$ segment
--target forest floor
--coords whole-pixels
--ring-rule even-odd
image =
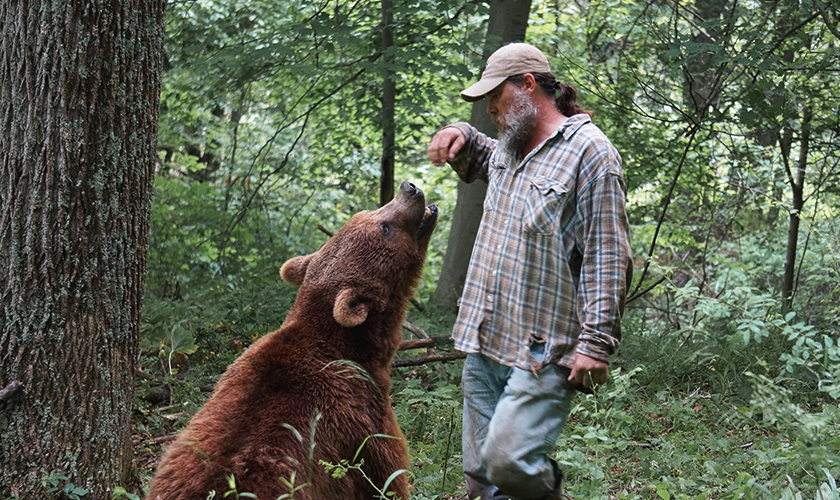
[[[709,498],[779,498],[824,500],[818,492],[836,490],[833,480],[837,470],[819,466],[825,455],[840,447],[837,429],[825,436],[807,435],[807,429],[786,429],[772,410],[748,406],[737,393],[713,394],[699,389],[687,395],[666,388],[653,393],[641,387],[626,386],[630,376],[604,388],[599,395],[579,397],[558,443],[556,456],[566,476],[566,493],[573,498],[627,499],[632,498]],[[417,379],[416,383],[396,384],[394,402],[412,454],[413,499],[462,498],[464,485],[460,467],[459,398],[457,386],[446,382],[429,385]],[[141,413],[143,424],[139,425],[134,436],[137,463],[147,484],[163,451],[200,405],[194,402],[146,407]],[[837,408],[811,408],[803,414],[815,421],[821,414]]]

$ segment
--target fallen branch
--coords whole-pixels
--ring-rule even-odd
[[[135,368],[135,376],[140,377],[140,378],[161,384],[168,384],[172,381],[167,381],[164,377],[156,375],[149,374]],[[185,380],[186,372],[176,374],[173,381],[181,383],[191,383]],[[215,389],[213,385],[200,385],[192,384],[194,385],[204,392],[211,392]]]
[[[443,336],[429,337],[418,339],[403,340],[398,347],[398,351],[422,348],[428,348],[440,343],[451,341],[451,338],[448,334]]]
[[[190,382],[183,380],[184,374],[179,374],[171,381],[167,381],[162,377],[146,373],[136,369],[135,376],[159,385],[152,386],[141,398],[145,401],[151,404],[158,404],[170,400],[171,392],[170,386],[173,381],[179,384],[189,384]],[[202,393],[212,393],[215,388],[213,385],[195,385]]]
[[[411,323],[406,320],[403,320],[402,325],[403,328],[409,331],[422,339],[428,339],[429,335],[421,328]]]
[[[177,434],[167,434],[159,436],[146,440],[149,443],[155,445],[160,445],[169,441],[173,441],[177,436]]]
[[[458,359],[462,359],[466,357],[466,353],[457,352],[455,353],[448,353],[408,359],[395,359],[392,364],[393,367],[399,367],[416,366],[429,363],[450,361]]]
[[[141,396],[141,399],[153,405],[159,404],[170,400],[171,394],[171,389],[167,386],[156,386],[150,388],[146,393]],[[203,393],[208,394],[213,392],[214,388],[213,386],[202,385],[200,386],[195,386]]]
[[[176,421],[181,418],[187,417],[191,417],[192,415],[191,413],[186,411],[182,411],[177,413],[165,415],[161,415],[163,418],[173,422]]]

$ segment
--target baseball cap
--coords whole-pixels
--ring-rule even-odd
[[[550,72],[549,62],[544,54],[534,46],[524,43],[512,43],[497,50],[488,58],[486,67],[479,81],[461,92],[461,97],[468,102],[474,102],[479,100],[505,81],[508,77],[525,73],[545,73]]]

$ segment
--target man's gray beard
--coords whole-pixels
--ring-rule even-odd
[[[520,158],[522,149],[536,127],[538,112],[537,108],[532,102],[530,96],[525,90],[515,87],[513,91],[513,101],[510,110],[502,118],[503,124],[497,118],[493,120],[499,129],[498,147],[515,158]]]

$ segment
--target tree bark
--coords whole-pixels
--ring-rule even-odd
[[[483,211],[483,203],[486,192],[486,184],[480,181],[468,184],[461,181],[458,185],[456,206],[453,212],[453,220],[438,284],[431,299],[438,308],[444,311],[452,311],[457,308],[458,300],[462,293],[470,258]],[[484,61],[498,48],[509,43],[524,41],[530,12],[531,0],[491,0],[488,27],[483,57]],[[488,135],[495,136],[497,131],[486,112],[486,103],[478,100],[472,107],[470,123],[480,131]]]
[[[704,120],[706,113],[711,106],[719,101],[718,89],[714,88],[717,75],[714,67],[710,66],[711,54],[703,52],[686,63],[685,101],[687,108],[693,111],[695,122],[700,123]],[[704,23],[702,29],[694,29],[691,38],[692,42],[699,44],[713,44],[718,35],[716,27],[704,25],[706,22],[717,18],[722,12],[726,12],[726,2],[722,0],[696,0],[694,7],[695,11],[691,14],[683,11],[684,7],[678,2],[674,5],[676,17],[685,16],[697,23]]]
[[[384,56],[382,111],[383,143],[383,153],[381,165],[380,194],[380,206],[383,206],[392,200],[394,195],[395,137],[395,113],[396,87],[392,70],[393,58],[389,53],[394,47],[392,28],[393,16],[392,0],[382,0],[382,45]]]
[[[85,499],[111,499],[114,486],[140,491],[130,434],[133,403],[133,368],[137,354],[154,171],[165,8],[165,0],[130,0],[59,2],[10,0],[0,3],[0,265],[0,388],[18,380],[23,388],[14,397],[0,402],[0,498],[48,499],[40,479],[61,474],[69,477],[58,484],[71,483],[86,490]]]
[[[805,105],[802,121],[799,156],[795,176],[791,173],[789,181],[793,197],[793,205],[789,217],[788,240],[787,238],[785,265],[782,283],[782,294],[785,309],[791,309],[794,293],[795,273],[800,222],[804,205],[804,190],[805,176],[808,159],[808,154],[810,143],[810,131],[812,114],[809,106]]]

